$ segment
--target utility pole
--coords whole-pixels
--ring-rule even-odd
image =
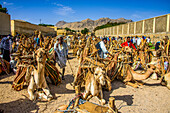
[[[40,25],[41,23],[41,18],[40,20]]]

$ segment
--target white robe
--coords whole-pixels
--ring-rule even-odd
[[[60,67],[61,68],[67,67],[66,66],[66,64],[68,52],[68,48],[66,43],[64,41],[62,45],[60,45],[59,43],[58,48],[56,46],[58,42],[58,40],[54,45],[54,49],[56,52],[57,56],[56,57],[56,61]]]

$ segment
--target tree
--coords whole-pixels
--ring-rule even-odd
[[[81,33],[85,35],[86,34],[88,34],[89,30],[90,29],[84,28],[84,30],[81,30]]]
[[[67,31],[71,31],[71,29],[66,27],[65,30]]]
[[[46,26],[44,27],[49,26],[55,26],[50,24],[45,24],[41,23],[43,24],[37,24],[40,26]]]
[[[94,29],[94,31],[105,28],[114,26],[122,24],[125,24],[127,22],[123,22],[117,23],[118,22],[112,23],[108,22],[108,23],[104,25],[98,26]]]
[[[0,12],[7,13],[8,12],[7,8],[2,8],[2,5],[0,3]]]

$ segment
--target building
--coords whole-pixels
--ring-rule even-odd
[[[11,32],[13,36],[16,35],[16,32],[20,34],[25,34],[23,35],[31,36],[34,32],[36,30],[42,31],[40,32],[44,35],[48,35],[55,36],[56,34],[56,30],[55,32],[54,28],[46,27],[33,24],[30,23],[22,20],[11,20]]]
[[[11,33],[10,22],[10,15],[5,13],[0,12],[0,35],[7,35]]]

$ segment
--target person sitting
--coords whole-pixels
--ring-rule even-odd
[[[127,37],[127,41],[121,44],[122,47],[129,46],[131,49],[131,47],[136,50],[136,49],[133,43],[131,42],[130,37]]]

